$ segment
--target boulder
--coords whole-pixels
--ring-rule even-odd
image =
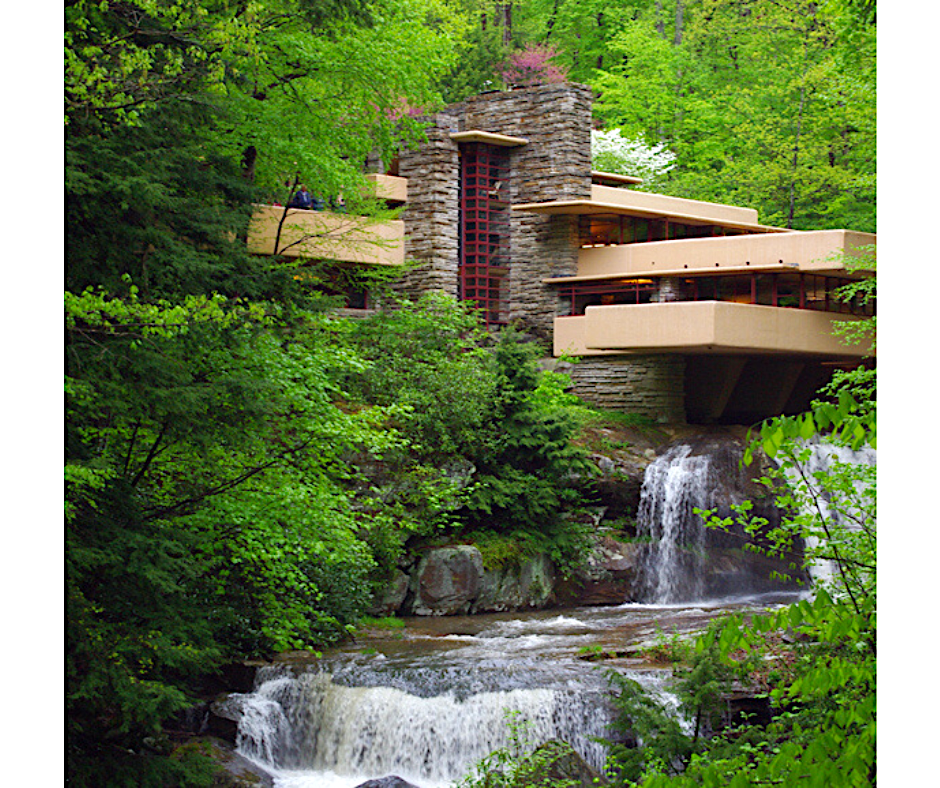
[[[409,575],[397,568],[392,578],[386,586],[382,594],[375,599],[368,613],[373,616],[391,616],[398,612],[405,602],[411,581]]]
[[[594,454],[590,456],[597,469],[597,475],[590,480],[592,493],[598,503],[606,509],[606,517],[610,519],[634,518],[638,507],[645,469],[649,462],[649,457],[639,458]]]
[[[369,780],[356,786],[356,788],[417,788],[419,787],[395,775]]]
[[[213,776],[212,788],[274,788],[274,777],[257,764],[241,756],[230,743],[210,737],[202,737],[190,741],[176,750],[173,757],[182,757],[185,751],[195,751],[214,760],[219,769]]]
[[[478,597],[473,604],[471,612],[476,613],[510,611],[544,607],[552,601],[555,584],[555,568],[550,558],[545,553],[527,559],[518,564],[510,564],[484,572],[482,588]]]
[[[482,556],[478,548],[470,544],[430,549],[419,562],[416,573],[412,578],[415,593],[411,613],[424,616],[464,614],[469,612],[482,589],[484,572]]]
[[[559,604],[575,606],[608,605],[619,605],[634,599],[639,557],[638,544],[619,541],[608,535],[598,535],[593,549],[585,565],[571,577],[560,581],[556,587],[555,595]]]
[[[243,714],[243,705],[239,694],[221,696],[210,704],[204,727],[205,732],[222,740],[233,746],[236,744],[238,726]]]

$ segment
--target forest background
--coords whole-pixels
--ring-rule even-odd
[[[58,95],[60,70],[51,64],[58,63],[57,39],[45,49],[45,34],[38,35],[40,46],[16,47],[11,53],[20,66],[28,61],[33,79],[11,85],[10,103],[30,108],[27,121],[13,129],[9,166],[11,187],[3,194],[8,217],[31,215],[9,248],[10,260],[29,260],[34,265],[13,267],[8,277],[14,304],[5,311],[8,358],[18,380],[29,378],[29,385],[7,386],[7,412],[21,414],[10,433],[16,470],[8,475],[12,489],[28,491],[23,502],[14,505],[10,523],[16,523],[7,556],[30,557],[25,578],[22,571],[7,572],[7,600],[21,599],[24,585],[35,590],[36,604],[8,604],[8,628],[47,657],[29,657],[53,686],[47,691],[52,704],[17,698],[17,706],[26,712],[14,723],[19,730],[49,729],[49,705],[57,707],[61,692],[62,617],[63,581],[59,569],[63,564],[61,531],[52,524],[61,522],[61,509],[48,493],[48,483],[58,472],[50,468],[49,447],[63,433],[52,414],[61,413],[59,390],[58,348],[64,332],[59,295],[48,274],[37,275],[36,262],[56,268],[65,255],[61,199],[48,194],[62,180],[63,162],[56,154],[63,149],[61,105],[38,97]],[[914,130],[931,128],[931,114],[921,89],[912,96],[908,89],[916,74],[931,74],[929,36],[936,12],[917,9],[917,24],[894,8],[879,15],[882,84],[891,87],[879,95],[880,150],[878,231],[883,260],[918,261],[920,257],[906,198],[911,188],[934,183],[935,158],[921,151],[927,144],[910,142]],[[912,386],[910,366],[900,367],[911,356],[899,349],[899,328],[883,318],[881,378],[882,434],[901,434],[897,418],[901,412],[929,412],[927,380]],[[925,292],[910,292],[917,267],[909,273],[880,272],[881,301],[890,318],[893,306],[926,297]],[[687,145],[679,127],[670,128],[660,118],[634,119],[609,107],[606,119],[632,133],[649,129]],[[884,616],[882,632],[888,653],[899,640],[904,616]],[[904,519],[904,495],[883,485],[881,495],[893,517]],[[875,230],[861,200],[847,206],[845,215],[858,217],[852,227]],[[907,467],[903,487],[926,489],[926,468]],[[702,189],[696,196],[709,199],[695,166],[676,174]],[[572,77],[585,81],[586,62],[580,55],[569,64]],[[903,697],[902,691],[893,692],[891,673],[880,677],[885,698]],[[710,198],[754,204],[735,195],[734,186]],[[774,217],[788,217],[789,202],[778,196]],[[827,226],[824,212],[806,216],[807,226]],[[13,26],[35,31],[36,20],[23,16]],[[754,193],[770,194],[773,190],[754,175]],[[521,30],[525,20],[536,29],[546,16],[540,13],[527,20],[516,18]],[[887,582],[882,597],[893,612],[891,582]],[[26,194],[40,204],[40,210],[23,208]],[[905,725],[905,749],[917,733]],[[902,639],[909,649],[913,635],[906,629]],[[894,444],[894,457],[906,449],[905,444]],[[882,440],[890,462],[893,444]],[[891,727],[883,726],[883,740],[891,738]],[[619,76],[612,71],[607,78],[614,84]],[[822,185],[838,193],[840,184]],[[29,341],[19,339],[27,326]],[[897,391],[903,373],[903,395]],[[705,111],[697,121],[708,122]],[[773,221],[762,211],[763,221]]]

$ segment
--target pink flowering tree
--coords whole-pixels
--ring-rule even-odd
[[[524,49],[514,53],[509,57],[506,65],[500,75],[508,86],[523,86],[527,87],[541,84],[558,83],[566,81],[568,76],[568,69],[551,61],[559,54],[553,47],[529,44]]]

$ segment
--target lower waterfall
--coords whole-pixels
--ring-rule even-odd
[[[429,785],[445,785],[463,775],[469,767],[497,748],[509,746],[513,719],[521,726],[520,735],[538,742],[562,738],[577,748],[596,769],[603,766],[603,751],[589,737],[604,734],[603,697],[596,692],[557,687],[523,688],[480,692],[463,698],[453,692],[424,697],[392,686],[346,686],[336,683],[337,675],[318,671],[295,676],[275,675],[261,678],[256,693],[245,703],[238,744],[240,752],[254,760],[288,770],[305,770],[322,774],[397,775]]]
[[[607,751],[594,737],[617,738],[608,725],[615,718],[606,670],[614,670],[640,683],[667,704],[676,705],[667,688],[669,671],[634,658],[597,664],[584,657],[592,648],[623,649],[629,645],[652,644],[664,629],[679,633],[699,629],[729,606],[656,606],[627,604],[614,608],[585,608],[563,613],[498,614],[408,621],[406,636],[350,644],[311,663],[269,665],[258,670],[253,693],[230,694],[224,702],[238,723],[237,750],[272,774],[277,788],[354,788],[367,780],[396,775],[421,788],[446,788],[467,775],[479,761],[498,748],[529,750],[555,738],[570,743],[595,770],[602,771]]]
[[[597,772],[605,767],[606,749],[596,739],[617,739],[609,724],[616,719],[606,669],[634,679],[675,709],[676,700],[666,688],[671,671],[635,655],[637,648],[656,644],[659,638],[703,629],[710,619],[729,610],[762,609],[803,590],[766,583],[767,566],[759,567],[764,579],[740,558],[742,535],[708,533],[694,508],[717,509],[723,517],[730,505],[750,496],[750,474],[739,466],[741,445],[723,435],[698,442],[675,444],[648,466],[641,494],[637,533],[646,540],[636,569],[643,584],[639,600],[614,607],[406,619],[406,631],[348,643],[313,661],[271,664],[258,671],[253,692],[227,696],[238,723],[237,751],[273,774],[275,788],[355,788],[366,781],[395,775],[420,788],[448,788],[465,776],[484,758],[499,748],[529,750],[554,738],[568,742]],[[600,651],[617,655],[597,665],[587,657]]]

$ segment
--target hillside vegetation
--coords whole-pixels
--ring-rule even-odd
[[[751,205],[771,224],[874,230],[873,17],[866,2],[741,3],[724,0],[492,4],[473,0],[266,0],[75,2],[65,5],[66,225],[66,698],[68,781],[75,786],[210,785],[212,768],[196,755],[171,755],[174,722],[227,662],[293,648],[317,648],[345,637],[399,557],[423,540],[485,534],[551,553],[562,566],[579,561],[585,536],[570,513],[585,503],[569,481],[589,468],[575,437],[587,412],[564,393],[565,378],[537,370],[538,348],[509,330],[495,337],[480,330],[472,312],[448,299],[430,295],[359,321],[335,320],[327,273],[307,261],[249,255],[244,241],[253,202],[286,202],[301,182],[346,199],[349,212],[376,215],[383,209],[364,190],[360,164],[375,150],[387,158],[421,134],[420,114],[478,89],[508,84],[493,68],[534,50],[507,79],[559,79],[548,60],[599,90],[598,122],[673,150],[677,158],[662,185],[671,194]],[[391,468],[402,482],[393,494],[372,489],[364,469],[377,462]],[[437,472],[455,457],[474,468],[469,484]]]

